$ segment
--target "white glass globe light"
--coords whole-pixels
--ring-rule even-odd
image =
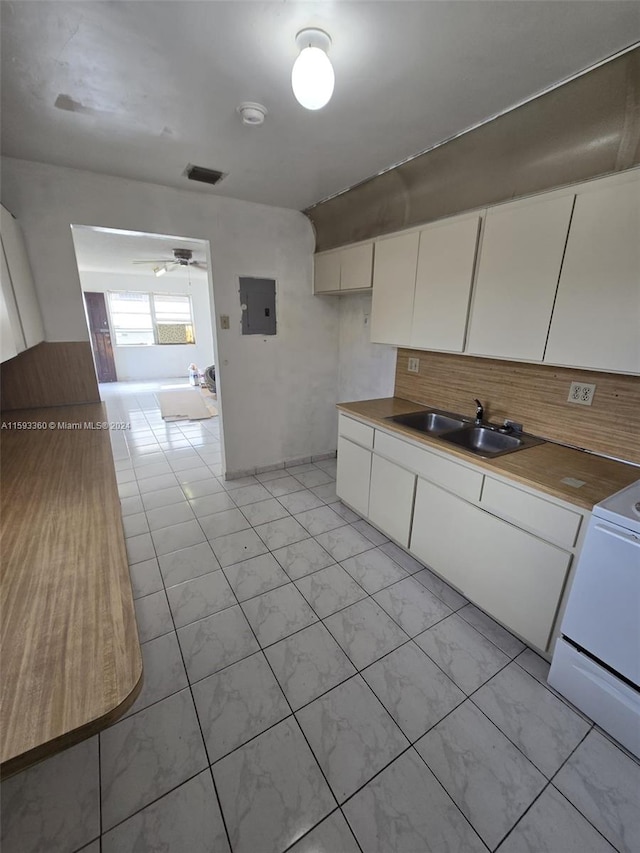
[[[330,45],[330,39],[323,33],[324,39],[323,48],[314,43],[315,39],[306,34],[314,31],[304,31],[298,35],[298,41],[301,51],[293,66],[292,73],[292,86],[295,97],[302,106],[310,110],[318,110],[325,106],[331,98],[334,90],[335,78],[334,70],[324,47]]]

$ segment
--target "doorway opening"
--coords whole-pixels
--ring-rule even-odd
[[[223,472],[222,414],[216,363],[216,346],[209,242],[200,239],[72,225],[72,233],[86,319],[101,399],[106,403],[110,419],[124,423],[136,423],[137,439],[123,431],[122,446],[129,452],[141,439],[161,451],[203,448],[207,463],[219,477]]]

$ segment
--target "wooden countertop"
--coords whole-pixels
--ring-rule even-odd
[[[607,459],[582,451],[549,442],[493,459],[483,459],[458,448],[437,438],[419,434],[409,428],[384,419],[395,415],[426,410],[428,407],[395,397],[338,404],[338,408],[346,414],[354,416],[423,444],[442,450],[469,463],[514,480],[589,510],[597,503],[628,485],[640,479],[640,467]],[[585,482],[579,489],[562,482],[567,477]]]
[[[6,776],[104,728],[128,709],[138,694],[142,681],[142,663],[108,430],[83,429],[6,429],[6,423],[99,423],[108,420],[102,403],[34,410],[13,411],[3,416],[0,443],[2,455],[2,488],[1,503],[2,559],[0,603],[1,622],[0,755],[2,776]]]

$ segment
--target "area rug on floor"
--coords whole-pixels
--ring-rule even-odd
[[[205,404],[209,410],[212,417],[218,416],[218,410],[215,404],[217,401],[217,396],[211,393],[207,388],[201,387],[200,392],[204,400]]]
[[[199,391],[195,389],[160,391],[156,393],[163,419],[170,421],[181,420],[195,420],[211,418],[213,415]]]

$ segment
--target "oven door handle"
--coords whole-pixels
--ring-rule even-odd
[[[594,532],[601,532],[615,537],[636,546],[640,546],[640,537],[636,534],[619,527],[611,526],[603,522],[599,522],[593,528]]]

